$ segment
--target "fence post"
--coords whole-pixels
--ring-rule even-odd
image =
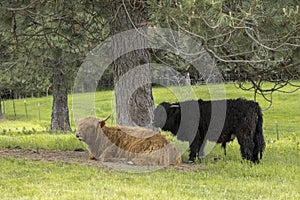
[[[15,102],[13,98],[13,107],[15,119],[17,115],[16,116],[16,111]]]
[[[3,116],[3,110],[2,101],[3,101],[1,97],[0,98],[0,120]]]
[[[26,119],[28,119],[28,113],[26,100],[24,100],[24,105],[25,109]]]
[[[5,103],[3,98],[2,101],[2,106],[3,104],[2,109],[4,115],[6,112]]]
[[[278,141],[279,139],[279,135],[278,126],[278,122],[277,119],[275,123],[276,125],[276,135]]]
[[[38,102],[38,119],[40,122],[40,102]]]

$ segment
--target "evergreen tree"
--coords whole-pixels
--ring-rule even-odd
[[[299,78],[300,72],[299,68],[300,62],[300,58],[299,54],[300,48],[300,20],[299,1],[295,0],[281,1],[224,0],[210,1],[197,1],[191,0],[187,1],[175,0],[170,1],[150,1],[151,11],[156,11],[151,16],[151,23],[183,32],[199,42],[216,61],[219,69],[223,74],[225,79],[236,81],[241,89],[252,90],[263,95],[267,98],[266,94],[284,90],[286,85],[294,86],[296,90],[300,87],[299,85],[294,85],[292,81]],[[266,81],[273,83],[268,85],[272,87],[266,87]],[[250,82],[251,86],[246,83]]]
[[[33,78],[40,83],[43,70],[51,74],[43,77],[48,80],[52,78],[51,84],[53,96],[52,118],[51,123],[51,130],[71,130],[69,121],[68,100],[68,91],[70,87],[68,84],[68,77],[73,77],[87,51],[93,48],[94,41],[99,41],[107,32],[101,15],[94,11],[99,11],[98,7],[93,4],[96,2],[83,1],[79,2],[69,1],[55,1],[49,0],[37,1],[25,1],[10,1],[1,2],[1,24],[4,24],[1,28],[4,32],[8,42],[10,49],[9,55],[14,58],[17,67],[16,71],[20,71],[22,79],[19,83],[16,77],[10,81],[21,86],[13,86],[14,90],[21,88],[23,90],[26,86],[32,88],[33,84],[25,84],[28,82],[33,82]]]

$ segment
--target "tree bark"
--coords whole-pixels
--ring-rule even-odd
[[[58,130],[63,131],[71,131],[69,119],[68,101],[67,82],[64,74],[60,68],[58,67],[54,67],[53,72],[53,102],[52,111],[51,126],[51,130],[56,131]]]
[[[140,126],[153,129],[152,124],[154,105],[151,82],[150,61],[150,57],[147,49],[147,28],[146,23],[148,16],[145,3],[144,1],[124,1],[124,3],[115,1],[112,5],[113,14],[114,18],[110,25],[110,29],[112,36],[119,34],[118,37],[112,37],[112,46],[114,61],[113,63],[114,71],[115,95],[116,99],[116,116],[117,124],[131,126]],[[135,46],[142,47],[124,54],[129,46]],[[135,34],[123,34],[122,31],[135,30]],[[139,31],[136,30],[138,27]]]

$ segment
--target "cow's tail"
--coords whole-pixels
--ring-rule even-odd
[[[264,150],[266,145],[265,142],[264,138],[262,124],[263,126],[263,117],[261,109],[259,105],[258,106],[257,111],[258,119],[256,129],[255,142],[256,142],[255,146],[259,149],[255,149],[259,152],[260,156],[260,159],[262,159],[263,153]]]

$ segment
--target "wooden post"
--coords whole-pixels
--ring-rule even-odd
[[[24,100],[24,105],[25,109],[26,119],[28,119],[28,113],[26,100]]]
[[[0,120],[3,116],[3,110],[2,112],[3,108],[2,103],[3,101],[1,97],[0,98]]]
[[[2,102],[3,108],[2,106],[3,112],[4,115],[6,112],[5,104],[5,100],[3,99],[2,98]]]
[[[40,102],[38,102],[38,119],[40,122]]]
[[[17,116],[16,113],[15,102],[13,98],[13,104],[14,116],[16,117]]]
[[[276,135],[278,141],[279,139],[279,135],[278,126],[278,122],[277,119],[275,123],[276,125]]]

